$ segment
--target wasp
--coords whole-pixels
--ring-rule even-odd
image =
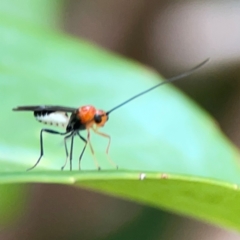
[[[77,136],[84,142],[84,146],[81,152],[79,159],[79,170],[81,169],[80,164],[87,145],[89,144],[91,152],[94,158],[95,163],[99,171],[100,167],[94,155],[94,151],[90,139],[90,128],[95,133],[99,135],[108,139],[108,143],[106,151],[108,158],[109,162],[117,168],[119,167],[111,160],[108,154],[111,141],[111,137],[107,134],[99,131],[99,128],[102,128],[108,120],[109,116],[112,112],[133,100],[165,84],[181,79],[190,75],[197,70],[207,63],[210,59],[206,59],[206,60],[202,62],[188,71],[181,74],[168,79],[144,91],[139,93],[114,107],[108,111],[100,110],[91,105],[87,105],[76,108],[61,106],[42,105],[38,106],[20,106],[12,109],[15,111],[29,111],[33,112],[34,116],[39,122],[52,125],[65,127],[65,132],[61,132],[46,128],[41,129],[40,134],[40,155],[37,161],[31,168],[27,169],[27,171],[31,170],[37,166],[41,159],[44,153],[43,144],[43,133],[55,134],[64,136],[64,143],[66,155],[66,160],[64,164],[61,168],[62,171],[65,167],[69,157],[70,165],[70,170],[72,170],[72,157],[73,149],[74,137]],[[88,131],[87,132],[87,138],[85,138],[79,133],[84,130]],[[70,150],[70,155],[67,146],[67,139],[71,139]]]

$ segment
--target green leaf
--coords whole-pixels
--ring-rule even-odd
[[[0,14],[0,46],[1,50],[0,61],[0,82],[2,109],[0,121],[0,180],[1,184],[12,183],[37,182],[70,184],[87,188],[151,205],[211,222],[240,230],[240,224],[237,217],[239,210],[238,204],[240,200],[238,186],[240,182],[239,159],[239,152],[223,135],[214,121],[194,103],[171,85],[162,87],[134,101],[112,113],[106,125],[101,131],[110,134],[112,138],[110,153],[111,157],[119,166],[119,170],[115,170],[108,162],[105,153],[107,139],[92,134],[91,138],[97,160],[104,171],[97,172],[88,148],[82,162],[82,172],[78,171],[78,158],[84,143],[76,137],[73,160],[74,171],[59,171],[65,160],[63,139],[58,136],[44,135],[44,156],[38,166],[31,172],[24,171],[35,163],[39,155],[39,133],[42,126],[34,120],[32,113],[13,112],[12,108],[21,105],[62,105],[76,107],[91,104],[100,109],[108,110],[127,99],[161,81],[161,77],[151,69],[78,40],[28,24],[24,21],[17,21]]]
[[[26,197],[25,192],[26,194],[26,188],[24,185],[14,184],[7,184],[3,185],[4,184],[0,185],[0,213],[1,211],[0,218],[0,222],[1,228],[5,225],[12,223],[20,218],[21,215],[26,206]]]
[[[16,0],[2,0],[0,3],[0,12],[1,16],[5,16],[9,17],[13,21],[24,21],[28,24],[49,28],[58,26],[60,22],[61,11],[62,9],[63,1],[59,0],[20,0],[22,1]]]

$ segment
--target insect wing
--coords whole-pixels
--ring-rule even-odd
[[[74,112],[78,109],[76,108],[62,106],[58,106],[44,105],[39,105],[37,106],[20,106],[13,109],[13,111],[34,111],[32,112],[40,111],[40,112],[45,110],[46,112],[50,111],[48,112],[54,112],[58,111],[63,112]]]
[[[13,111],[30,111],[34,112],[34,116],[36,119],[38,121],[45,124],[53,125],[57,126],[66,127],[69,121],[69,117],[67,113],[69,112],[72,113],[78,111],[76,110],[78,109],[69,107],[61,106],[54,106],[44,105],[41,105],[37,106],[20,106],[16,108],[13,109]]]

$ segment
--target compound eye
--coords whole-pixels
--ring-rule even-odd
[[[94,119],[95,123],[101,123],[102,119],[102,116],[100,115],[96,115],[98,114],[94,115]]]

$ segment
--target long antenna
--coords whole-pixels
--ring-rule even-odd
[[[186,77],[190,75],[197,70],[207,63],[210,59],[209,57],[208,59],[204,60],[204,61],[188,71],[181,74],[168,79],[146,90],[134,96],[120,104],[113,108],[107,112],[105,113],[108,115],[115,110],[126,104],[131,101],[135,99],[156,88],[167,83],[169,83],[180,79]]]

